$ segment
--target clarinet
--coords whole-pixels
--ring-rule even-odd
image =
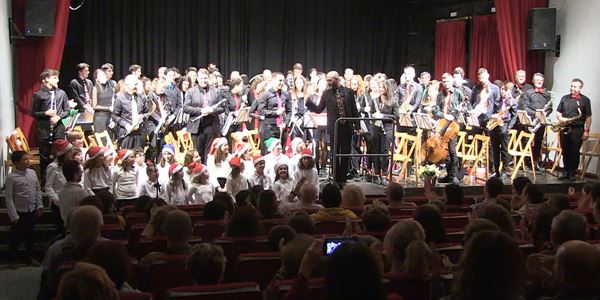
[[[54,130],[54,125],[52,122],[52,117],[50,117],[50,123],[49,140],[49,144],[51,145],[53,144]],[[51,90],[51,98],[50,109],[52,110],[56,110],[56,99],[54,94]]]

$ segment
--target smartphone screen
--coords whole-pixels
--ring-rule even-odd
[[[323,255],[328,256],[332,255],[337,248],[344,243],[357,241],[353,238],[341,238],[337,237],[339,238],[327,238],[324,240],[323,247]]]

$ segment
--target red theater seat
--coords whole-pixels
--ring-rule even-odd
[[[262,296],[258,285],[254,282],[240,282],[238,283],[230,283],[213,285],[195,286],[186,286],[169,289],[166,293],[167,299],[190,300],[261,300]]]
[[[237,275],[237,281],[247,281],[258,282],[261,289],[264,289],[269,283],[280,268],[281,266],[281,259],[278,252],[258,252],[256,253],[250,253],[240,254],[238,258]]]
[[[169,255],[161,256],[155,263],[150,266],[147,282],[148,282],[147,290],[156,296],[157,299],[164,299],[165,291],[171,288],[193,284],[189,277],[185,266],[188,256],[187,254],[183,255]]]

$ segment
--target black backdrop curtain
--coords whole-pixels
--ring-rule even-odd
[[[328,1],[316,0],[297,1],[245,0],[105,0],[101,1],[88,1],[84,7],[83,36],[83,59],[96,68],[106,61],[115,64],[117,78],[127,73],[128,66],[133,63],[143,65],[145,74],[154,74],[159,66],[176,66],[180,68],[191,66],[205,66],[210,62],[215,62],[226,77],[232,69],[254,76],[265,68],[283,71],[290,69],[294,62],[303,63],[306,74],[308,68],[315,67],[321,70],[342,70],[346,67],[352,67],[360,74],[372,73],[380,71],[396,77],[401,73],[409,51],[406,41],[409,9],[406,1],[360,0],[351,1],[339,0]]]

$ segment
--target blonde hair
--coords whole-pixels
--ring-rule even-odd
[[[57,299],[67,299],[108,300],[115,300],[120,299],[115,285],[105,271],[105,270],[98,266],[90,263],[78,262],[73,269],[62,276],[58,288],[57,295]]]
[[[357,97],[362,96],[364,95],[365,89],[365,83],[360,75],[353,75],[353,77],[351,78],[349,86],[351,86],[351,82],[352,80],[356,80],[358,84],[358,88],[356,94]]]
[[[383,244],[384,253],[391,264],[391,268],[393,272],[404,271],[419,277],[426,278],[429,274],[429,261],[428,257],[433,253],[425,241],[425,232],[422,226],[415,220],[401,220],[392,226],[388,231],[385,236]]]
[[[344,186],[342,193],[342,198],[341,207],[345,208],[358,207],[364,206],[366,199],[360,187],[353,184],[349,184]]]

